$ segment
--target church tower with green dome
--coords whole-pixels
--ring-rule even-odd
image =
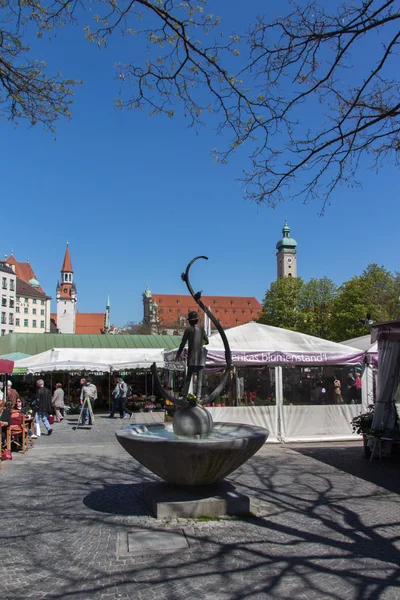
[[[290,228],[287,223],[286,218],[282,233],[283,237],[276,243],[277,255],[276,253],[277,261],[277,278],[280,279],[286,277],[297,277],[297,252],[296,250],[297,244],[296,240],[290,237]]]

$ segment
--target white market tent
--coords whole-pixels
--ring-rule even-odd
[[[163,349],[159,348],[54,348],[45,352],[14,362],[14,369],[26,369],[28,373],[34,373],[58,371],[89,371],[106,372],[136,369],[149,369],[154,361],[159,368],[164,367]]]
[[[360,365],[364,359],[364,352],[358,348],[332,342],[297,332],[251,322],[225,331],[231,349],[233,365],[237,367],[256,367],[269,366],[275,369],[275,394],[276,404],[272,406],[213,407],[209,409],[215,421],[222,421],[254,424],[266,427],[271,432],[268,441],[318,441],[355,439],[350,423],[351,419],[360,412],[360,406],[343,404],[335,405],[316,404],[312,405],[289,405],[283,403],[283,367],[301,367],[347,365],[351,366]],[[225,354],[222,340],[220,334],[213,334],[207,347],[207,363],[209,367],[225,364]],[[176,351],[165,352],[166,361],[173,361]]]
[[[225,331],[232,353],[232,361],[234,365],[310,365],[323,365],[356,364],[362,362],[364,353],[356,347],[345,347],[341,344],[293,331],[252,322]],[[210,337],[210,342],[207,346],[207,362],[211,364],[225,364],[225,354],[222,339],[219,334],[215,334]]]
[[[365,376],[367,379],[367,384],[363,393],[363,405],[367,406],[375,402],[374,391],[374,369],[373,367],[378,365],[378,342],[371,344],[371,334],[343,341],[342,344],[354,347],[364,351],[365,352],[366,372]]]
[[[378,363],[378,342],[371,343],[371,335],[369,334],[367,335],[358,337],[343,341],[341,343],[364,351],[368,355],[370,355],[371,359],[374,363]]]

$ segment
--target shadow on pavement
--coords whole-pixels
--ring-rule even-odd
[[[86,507],[99,512],[116,515],[149,516],[142,498],[143,490],[143,483],[137,483],[135,484],[110,484],[102,489],[92,491],[88,495],[83,498],[83,502]]]
[[[352,475],[358,477],[394,493],[400,493],[400,460],[398,455],[380,460],[374,458],[371,464],[368,459],[364,458],[362,444],[359,446],[337,446],[334,444],[327,446],[319,446],[313,447],[295,446],[291,445],[292,449],[299,453],[336,468]]]

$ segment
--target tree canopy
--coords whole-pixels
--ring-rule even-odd
[[[260,315],[259,322],[266,324],[302,332],[311,335],[324,338],[330,338],[330,323],[332,308],[337,288],[329,278],[313,279],[306,283],[300,278],[285,277],[272,282],[270,287],[265,296],[263,303],[263,309]]]
[[[305,282],[300,278],[285,278],[272,282],[265,296],[259,322],[297,331],[335,341],[341,341],[368,334],[370,329],[363,322],[367,314],[371,314],[371,320],[377,322],[400,318],[400,274],[394,274],[375,264],[370,264],[360,276],[355,276],[338,287],[328,278],[315,279]]]
[[[400,4],[394,0],[346,0],[340,4],[314,0],[302,3],[290,2],[290,12],[273,19],[261,16],[254,22],[239,24],[247,31],[225,34],[220,19],[208,10],[205,0],[136,0],[120,3],[115,0],[93,0],[90,5],[82,0],[3,0],[0,5],[0,109],[3,115],[14,121],[21,119],[53,129],[59,116],[69,116],[74,80],[62,78],[61,74],[48,75],[45,63],[30,58],[28,40],[33,25],[38,36],[50,35],[59,27],[78,25],[84,28],[86,38],[103,49],[112,35],[130,35],[142,40],[146,52],[137,57],[121,57],[116,73],[125,91],[116,103],[121,108],[148,108],[151,113],[172,117],[179,106],[192,125],[202,123],[210,112],[228,144],[215,151],[216,159],[225,162],[241,145],[247,148],[249,165],[243,176],[247,198],[274,206],[284,197],[320,198],[323,207],[338,184],[356,185],[356,173],[365,158],[377,167],[389,158],[398,165],[400,121],[399,80],[396,54],[400,36]],[[220,7],[222,21],[229,2]]]

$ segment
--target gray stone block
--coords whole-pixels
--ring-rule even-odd
[[[157,519],[168,518],[194,518],[202,516],[211,516],[216,517],[221,516],[247,514],[250,510],[250,497],[238,492],[233,485],[223,480],[215,484],[201,487],[183,487],[163,482],[148,483],[144,484],[143,491],[144,500],[149,509]]]

